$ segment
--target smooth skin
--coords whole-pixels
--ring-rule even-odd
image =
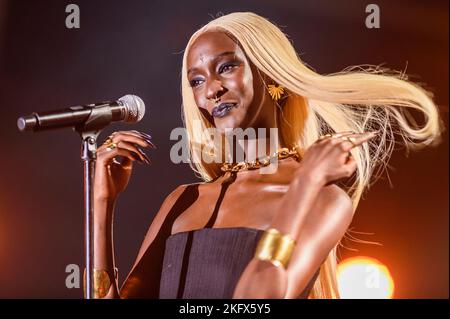
[[[301,293],[334,246],[339,242],[353,219],[352,201],[346,192],[333,183],[349,177],[356,171],[356,164],[352,157],[348,157],[349,151],[376,136],[375,132],[365,133],[341,132],[343,137],[352,137],[353,143],[343,138],[324,138],[308,148],[300,162],[290,158],[279,161],[275,174],[260,174],[258,170],[238,172],[235,181],[227,187],[213,228],[245,227],[264,230],[273,227],[295,239],[297,243],[289,265],[287,269],[253,258],[241,276],[234,292],[234,298],[295,298]],[[261,75],[256,68],[246,57],[239,45],[224,32],[207,32],[198,37],[188,53],[188,75],[197,105],[206,117],[222,133],[227,128],[268,128],[277,126],[277,107],[263,85],[271,80]],[[115,132],[111,138],[118,147],[110,151],[104,145],[98,148],[94,192],[95,196],[94,207],[95,254],[94,267],[105,269],[113,273],[114,263],[112,228],[114,209],[119,194],[125,190],[131,175],[134,161],[149,162],[148,158],[140,148],[154,147],[148,135],[134,131]],[[212,182],[197,184],[198,193],[194,202],[177,217],[171,226],[171,234],[203,228],[210,218],[224,184],[230,177],[230,173],[226,173]],[[165,199],[149,228],[128,278],[132,278],[138,264],[155,239],[174,204],[187,189],[189,185],[180,185]],[[156,285],[144,280],[126,280],[120,292],[116,281],[105,298],[125,298],[133,296],[133,290],[139,290],[139,285]],[[213,107],[222,102],[238,103],[226,117],[218,118],[212,116]],[[119,156],[123,158],[122,164],[115,159]]]

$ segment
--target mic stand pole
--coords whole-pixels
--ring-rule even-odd
[[[86,270],[85,283],[84,287],[86,300],[95,298],[93,282],[94,276],[94,231],[93,226],[94,218],[94,183],[97,143],[97,138],[102,129],[108,125],[112,119],[111,113],[106,110],[99,109],[93,106],[92,111],[87,121],[73,129],[80,134],[82,141],[82,147],[81,158],[83,162],[84,172],[84,246]]]

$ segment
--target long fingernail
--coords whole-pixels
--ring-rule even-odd
[[[150,139],[152,139],[152,136],[148,134],[141,132],[139,132],[140,134]]]
[[[145,162],[148,164],[152,163],[151,162],[149,158],[145,153],[146,152],[144,152],[140,149],[138,149],[143,157],[144,157]]]
[[[135,158],[135,159],[138,163],[143,164],[144,162],[138,155],[134,155],[133,153],[133,158]]]
[[[146,142],[152,146],[152,147],[156,149],[157,148],[155,144],[150,141],[151,140],[146,139]]]
[[[142,150],[142,149],[139,148],[137,149],[139,154],[142,156],[146,155],[145,154]],[[138,158],[143,159],[141,157]]]

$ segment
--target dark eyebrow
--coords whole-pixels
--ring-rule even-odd
[[[221,53],[214,57],[213,61],[215,61],[224,56],[230,55],[234,55],[237,53],[234,51],[228,51]],[[197,68],[190,68],[187,72],[188,75],[193,72],[197,70]]]
[[[235,51],[226,51],[228,52],[224,52],[220,54],[215,57],[215,60],[223,56],[228,55],[235,55]]]

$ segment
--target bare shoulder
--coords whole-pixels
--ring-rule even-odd
[[[168,194],[164,200],[162,206],[169,204],[169,205],[176,201],[186,189],[188,186],[188,184],[181,184],[183,185],[179,185]]]
[[[159,232],[167,216],[177,201],[183,194],[189,186],[196,185],[197,183],[191,184],[183,184],[178,186],[174,189],[166,196],[159,209],[152,221],[148,229],[139,251],[135,264],[138,262],[149,246],[153,241]]]
[[[161,207],[158,212],[154,219],[154,222],[151,224],[160,224],[166,217],[168,213],[175,203],[189,187],[197,185],[201,185],[203,183],[193,183],[189,184],[182,184],[178,186],[167,195],[162,204]]]

